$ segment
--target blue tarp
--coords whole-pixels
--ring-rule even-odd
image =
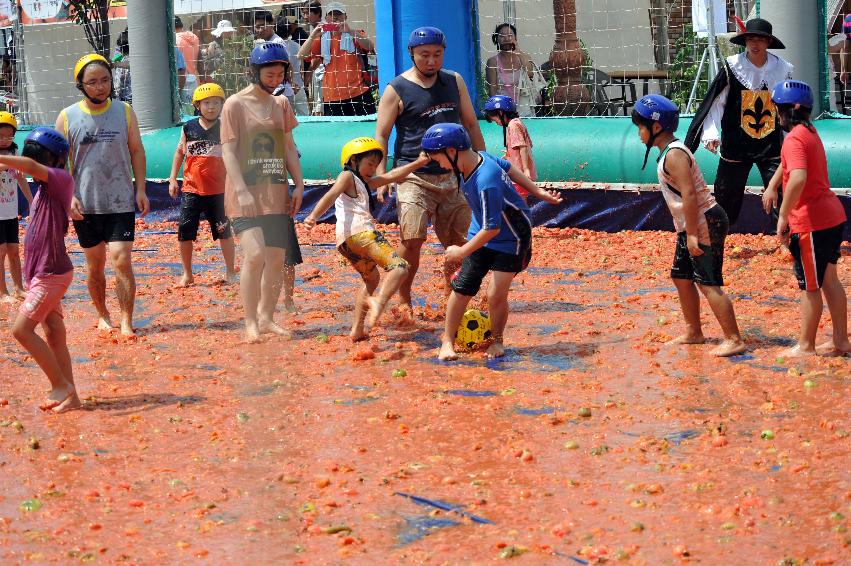
[[[564,202],[558,206],[538,201],[530,196],[534,225],[549,227],[573,227],[605,232],[615,232],[623,230],[655,230],[674,231],[670,214],[660,192],[592,189],[567,189],[562,191]],[[760,195],[746,194],[742,211],[732,232],[757,234],[762,233],[773,233],[774,227],[770,217],[763,212]],[[167,183],[148,182],[148,195],[151,201],[151,219],[177,221],[179,217],[179,202],[169,196]],[[312,185],[306,188],[302,209],[297,216],[297,220],[303,220],[330,186],[330,184]],[[375,211],[375,218],[382,223],[397,223],[395,198],[391,198]],[[851,218],[851,197],[839,196],[848,217]],[[334,222],[334,207],[321,218],[321,222]],[[844,240],[851,241],[851,223],[845,223]],[[27,214],[26,200],[21,196],[19,200],[22,216]]]

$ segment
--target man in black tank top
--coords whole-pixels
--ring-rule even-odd
[[[396,167],[415,161],[420,154],[423,134],[434,124],[451,122],[463,125],[469,133],[475,151],[485,150],[485,144],[468,90],[462,77],[455,72],[442,70],[446,38],[438,28],[422,27],[413,31],[408,44],[413,66],[387,84],[379,103],[375,137],[386,149],[392,129],[395,125],[397,137],[393,153]],[[470,224],[470,210],[458,186],[458,180],[453,173],[431,163],[410,176],[397,186],[397,207],[402,239],[398,252],[411,266],[399,292],[403,309],[412,317],[411,287],[419,265],[421,248],[426,239],[430,220],[443,247],[463,244]],[[458,266],[445,263],[443,272],[447,280]],[[387,186],[377,191],[378,200],[383,202]],[[378,170],[384,171],[387,165],[383,162]]]

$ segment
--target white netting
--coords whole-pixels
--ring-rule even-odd
[[[490,93],[506,93],[518,98],[525,114],[627,115],[636,99],[646,92],[663,92],[687,110],[693,110],[708,86],[711,56],[699,67],[709,43],[706,34],[695,34],[695,14],[708,27],[707,1],[715,4],[719,57],[737,50],[724,38],[736,30],[734,16],[753,17],[756,0],[479,0],[473,3],[477,10],[480,48],[479,106]],[[21,18],[15,19],[12,0],[0,0],[0,20],[3,62],[0,83],[0,107],[15,112],[23,123],[52,124],[59,110],[80,98],[70,75],[74,63],[81,55],[93,51],[82,25],[74,22],[69,0],[22,1]],[[174,0],[175,13],[183,20],[184,28],[198,39],[197,61],[191,56],[183,96],[187,101],[195,84],[211,79],[222,84],[229,95],[247,83],[244,60],[256,40],[254,25],[258,10],[269,10],[281,36],[288,29],[301,46],[312,27],[327,23],[329,2],[322,0],[318,15],[311,19],[308,0]],[[341,103],[357,98],[357,113],[365,113],[377,93],[375,0],[351,0],[344,2],[346,24],[352,29],[353,57],[329,59],[329,50],[339,54],[339,45],[315,36],[310,67],[290,80],[292,91],[286,91],[300,114],[318,114],[341,111]],[[827,0],[827,26],[833,70],[828,84],[838,111],[851,112],[851,91],[843,107],[845,86],[838,82],[842,52],[851,59],[851,42],[841,41],[841,17],[851,10],[851,0]],[[127,26],[125,1],[101,0],[110,3],[108,55],[118,54],[116,41]],[[505,22],[516,27],[516,51],[498,51],[492,36],[497,26]],[[121,79],[130,76],[127,54],[116,72],[116,87],[128,86]],[[231,22],[233,31],[213,34],[223,21]],[[557,22],[564,32],[554,58]],[[51,19],[33,19],[57,12]],[[193,53],[195,48],[181,48],[182,53]],[[188,102],[182,110],[192,112]],[[851,77],[851,60],[846,67]],[[342,113],[354,113],[349,106]]]
[[[525,100],[521,107],[529,114],[543,115],[558,114],[603,115],[628,114],[635,99],[649,92],[660,92],[675,100],[684,111],[693,111],[708,88],[713,51],[708,37],[710,29],[709,3],[714,12],[712,27],[717,40],[717,61],[739,50],[728,41],[737,30],[735,16],[745,20],[755,16],[756,0],[571,0],[566,2],[543,0],[478,0],[482,70],[480,90],[484,97],[492,93],[508,94]],[[838,111],[851,112],[851,92],[844,108],[841,103],[844,85],[839,82],[840,50],[847,54],[846,64],[851,78],[851,44],[841,34],[842,15],[851,11],[851,0],[828,0],[826,12],[833,65],[828,88]],[[565,20],[567,63],[551,56],[556,40],[555,7],[560,4],[566,8],[568,16]],[[554,65],[566,68],[560,84],[570,85],[572,105],[566,109],[550,106],[556,81],[549,69]],[[498,54],[492,36],[497,26],[505,23],[515,25],[517,52]],[[586,95],[574,86],[578,81],[583,85]],[[539,87],[543,81],[548,85],[542,96]],[[704,66],[699,65],[705,53]]]
[[[827,29],[828,33],[829,79],[830,98],[832,104],[831,109],[844,114],[851,114],[851,37],[843,33],[843,22],[845,15],[851,13],[851,2],[845,2],[837,0],[830,0],[828,7],[828,16]]]
[[[287,46],[294,58],[316,18],[310,16],[310,1],[226,0],[174,0],[174,8],[184,27],[183,37],[178,35],[177,42],[186,64],[185,75],[178,72],[183,88],[184,112],[191,113],[191,93],[196,85],[206,81],[219,82],[229,95],[247,85],[246,62],[251,49],[268,32],[255,29],[255,20],[265,21],[265,12],[270,12],[272,20],[268,27],[270,32],[286,36],[288,32],[295,33],[297,41]],[[2,29],[5,50],[3,54],[3,77],[0,83],[0,107],[16,113],[22,123],[52,124],[60,110],[81,97],[71,77],[73,67],[78,58],[93,51],[83,26],[73,21],[73,11],[64,10],[50,18],[37,20],[22,12],[23,18],[5,20],[10,26]],[[340,26],[343,20],[351,27],[354,57],[338,58],[337,44],[327,49],[335,54],[326,66],[328,102],[334,110],[337,102],[363,92],[363,101],[371,101],[377,85],[376,59],[374,51],[375,25],[373,0],[351,0],[342,3],[345,15],[325,13],[336,2],[323,2],[318,15],[319,24],[335,21]],[[110,6],[108,54],[116,63],[115,80],[116,92],[123,98],[132,98],[132,67],[133,45],[126,45],[122,54],[120,43],[126,40],[127,19],[125,3],[112,0]],[[323,107],[321,93],[323,83],[318,83],[310,72],[298,72],[294,66],[286,92],[300,113],[321,114],[328,106]],[[325,63],[322,33],[314,39],[316,54],[309,69]],[[4,22],[3,0],[0,0],[0,26]],[[64,0],[48,0],[40,4],[56,3],[60,8]],[[229,22],[230,26],[219,27],[224,33],[215,30],[223,22]],[[169,62],[164,60],[162,69],[167,70]],[[46,12],[38,15],[52,15],[48,5]]]
[[[707,44],[705,37],[700,38],[694,33],[692,0],[577,0],[565,3],[569,11],[575,4],[575,19],[567,17],[565,22],[568,56],[567,74],[571,85],[581,82],[587,94],[579,107],[568,110],[569,114],[605,115],[628,114],[636,98],[650,92],[663,92],[685,107],[692,89],[697,81],[696,97],[699,101],[708,84],[708,63],[699,77],[696,70]],[[556,81],[550,69],[560,63],[551,56],[556,39],[554,2],[546,0],[479,0],[480,27],[485,93],[519,93],[529,99],[529,81],[517,71],[525,58],[533,64],[527,66],[535,91],[532,95],[540,103],[541,97],[537,87],[541,80],[532,68],[541,69],[544,81],[548,84],[542,104],[531,104],[536,115],[548,115],[554,111],[549,107]],[[735,13],[746,14],[753,2],[717,1],[716,33],[721,34],[733,29],[732,17]],[[508,22],[517,28],[517,48],[520,55],[503,52],[498,55],[492,36],[497,26]],[[695,7],[705,27],[707,20],[702,3]],[[578,41],[570,41],[572,31]]]

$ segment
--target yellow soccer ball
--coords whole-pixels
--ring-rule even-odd
[[[479,347],[491,339],[492,335],[491,328],[491,322],[487,313],[476,309],[469,309],[464,313],[456,333],[456,344],[461,347],[472,350]]]

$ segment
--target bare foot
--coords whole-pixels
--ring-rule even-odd
[[[12,295],[15,300],[21,301],[25,299],[26,297],[26,292],[21,288],[17,288],[13,291]]]
[[[397,315],[396,324],[402,327],[416,326],[413,309],[410,303],[403,303],[405,302],[399,304],[396,308]]]
[[[71,395],[75,394],[75,390],[73,386],[67,385],[66,386],[52,389],[47,398],[39,407],[43,412],[54,408],[65,402]]]
[[[263,342],[264,340],[262,337],[257,323],[252,323],[246,322],[245,335],[246,339],[246,343],[255,344]]]
[[[194,276],[191,274],[184,273],[175,285],[175,287],[180,288],[188,287],[194,283]]]
[[[667,344],[672,345],[697,344],[702,344],[706,341],[705,337],[701,334],[696,334],[686,333],[667,342]]]
[[[260,321],[258,324],[259,333],[264,334],[273,334],[278,336],[282,336],[288,339],[292,339],[292,333],[289,331],[283,328],[273,321]]]
[[[353,327],[349,335],[350,339],[353,343],[361,341],[368,338],[368,333],[364,331],[363,326],[359,326]]]
[[[738,355],[746,352],[746,344],[740,339],[726,339],[717,347],[711,350],[711,354],[720,357],[728,357]]]
[[[8,294],[3,294],[1,295],[0,296],[0,303],[13,303],[17,300],[12,295]]]
[[[487,357],[491,359],[495,358],[504,357],[505,353],[504,345],[499,342],[494,342],[487,348],[486,353]]]
[[[831,357],[841,357],[851,354],[851,341],[846,340],[844,343],[836,344],[833,342],[827,342],[817,347],[816,350],[820,355]]]
[[[75,389],[61,404],[52,409],[52,412],[57,414],[66,412],[81,408],[82,404]]]
[[[377,324],[386,307],[386,303],[382,302],[378,297],[370,297],[367,299],[368,303],[368,313],[366,319],[366,327],[371,328]]]
[[[126,336],[135,336],[136,334],[134,329],[132,325],[132,321],[123,320],[121,323],[121,327],[120,331],[121,335]]]
[[[816,351],[814,347],[809,349],[803,347],[799,344],[796,344],[795,346],[786,350],[779,355],[783,358],[798,357],[816,355]]]
[[[458,355],[454,350],[453,343],[449,341],[443,341],[439,352],[438,359],[442,361],[449,361],[458,359]]]
[[[113,325],[109,316],[107,315],[99,317],[98,322],[98,326],[97,326],[99,330],[110,330],[114,329],[114,325]]]
[[[239,277],[238,273],[234,271],[235,272],[227,272],[223,281],[227,285],[231,285],[236,283],[239,281]]]

